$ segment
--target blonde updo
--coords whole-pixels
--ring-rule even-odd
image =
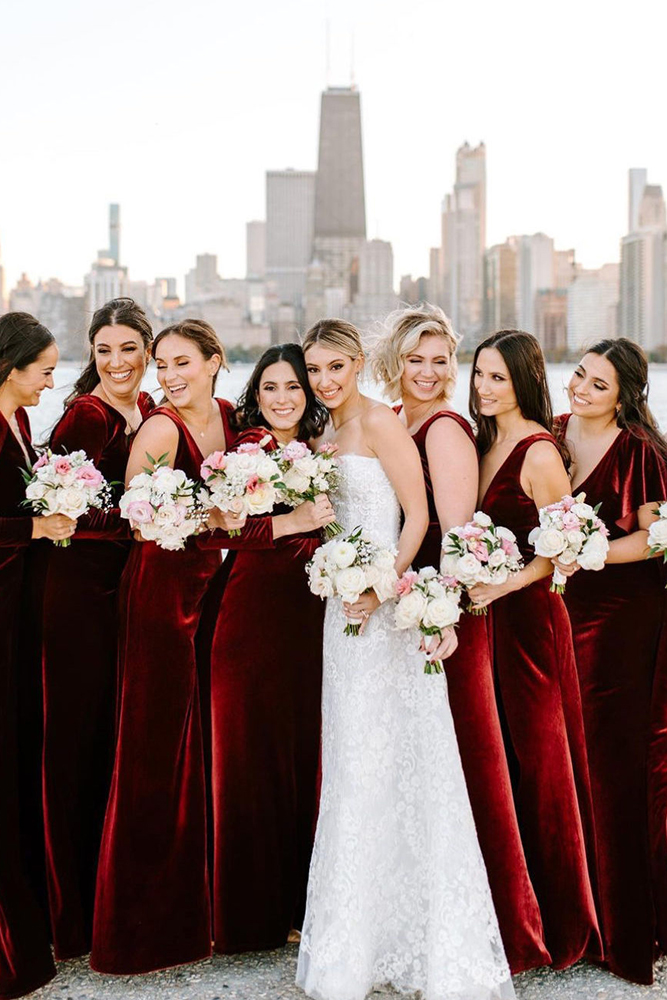
[[[325,319],[317,322],[308,330],[303,339],[302,347],[304,355],[309,348],[317,344],[333,351],[338,351],[354,360],[360,358],[364,361],[364,353],[360,335],[358,331],[353,325],[342,319]]]
[[[385,384],[387,395],[392,402],[401,398],[401,381],[405,368],[405,358],[416,351],[422,336],[437,336],[444,340],[450,353],[450,367],[442,395],[443,401],[448,401],[453,395],[458,372],[456,353],[459,340],[443,310],[426,302],[418,306],[397,310],[389,315],[383,325],[383,331],[378,337],[371,352],[370,362],[373,378]]]

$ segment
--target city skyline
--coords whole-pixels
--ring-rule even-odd
[[[134,276],[185,275],[197,253],[215,253],[225,278],[244,274],[245,222],[264,217],[264,170],[316,169],[319,94],[326,84],[349,84],[351,38],[354,33],[355,77],[362,94],[368,237],[392,242],[398,275],[429,273],[428,249],[439,244],[440,203],[455,182],[455,152],[464,141],[488,148],[487,245],[501,244],[510,233],[547,232],[559,246],[576,247],[578,260],[587,268],[618,260],[620,239],[627,230],[626,169],[642,165],[657,183],[667,175],[667,145],[655,107],[662,93],[659,6],[639,1],[630,19],[607,9],[603,15],[565,2],[547,25],[527,2],[443,11],[439,4],[419,0],[406,12],[390,1],[378,18],[368,3],[313,4],[293,0],[277,10],[263,2],[227,23],[215,4],[194,0],[184,15],[174,2],[132,4],[120,0],[114,22],[72,0],[53,10],[40,0],[29,12],[15,4],[2,13],[6,54],[0,72],[3,92],[15,94],[4,110],[0,175],[0,238],[8,288],[24,270],[35,280],[55,277],[74,285],[89,268],[106,223],[106,204],[117,201],[124,207],[123,262]],[[327,79],[325,52],[326,19],[331,23],[331,69]]]

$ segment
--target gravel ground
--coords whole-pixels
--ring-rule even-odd
[[[278,951],[227,957],[216,956],[206,961],[144,976],[124,977],[101,976],[92,972],[83,960],[61,963],[57,979],[31,996],[31,1000],[304,1000],[304,995],[294,984],[297,948],[294,944]],[[639,1000],[643,997],[667,1000],[667,959],[662,959],[656,967],[656,982],[650,987],[632,985],[583,962],[568,971],[556,973],[548,969],[522,974],[514,979],[518,1000]],[[390,990],[375,990],[368,1000],[394,1000],[399,995]]]

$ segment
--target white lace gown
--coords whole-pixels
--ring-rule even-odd
[[[514,994],[467,794],[443,675],[425,675],[415,633],[393,631],[390,606],[374,612],[363,636],[344,636],[345,619],[340,600],[327,601],[324,636],[322,787],[320,811],[309,878],[307,906],[298,961],[297,983],[313,1000],[363,1000],[374,985],[389,984],[404,994],[420,990],[425,1000],[506,1000]],[[381,545],[397,544],[401,514],[396,495],[378,459],[345,454],[342,458],[342,480],[334,499],[337,518],[347,531],[360,524]]]

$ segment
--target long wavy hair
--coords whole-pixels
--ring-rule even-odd
[[[306,406],[299,425],[299,439],[306,440],[321,436],[329,416],[329,411],[316,397],[309,382],[303,351],[300,345],[293,342],[270,347],[260,357],[239,400],[235,416],[237,427],[242,430],[251,427],[266,426],[266,421],[259,407],[259,389],[264,371],[270,366],[282,361],[288,363],[294,371],[297,380],[305,393]]]
[[[125,326],[140,334],[145,351],[150,350],[153,340],[153,332],[149,321],[144,311],[131,297],[120,297],[111,300],[95,311],[87,333],[90,350],[89,360],[75,384],[72,391],[65,401],[66,406],[79,396],[89,394],[100,382],[94,354],[94,340],[100,330],[108,326]]]

